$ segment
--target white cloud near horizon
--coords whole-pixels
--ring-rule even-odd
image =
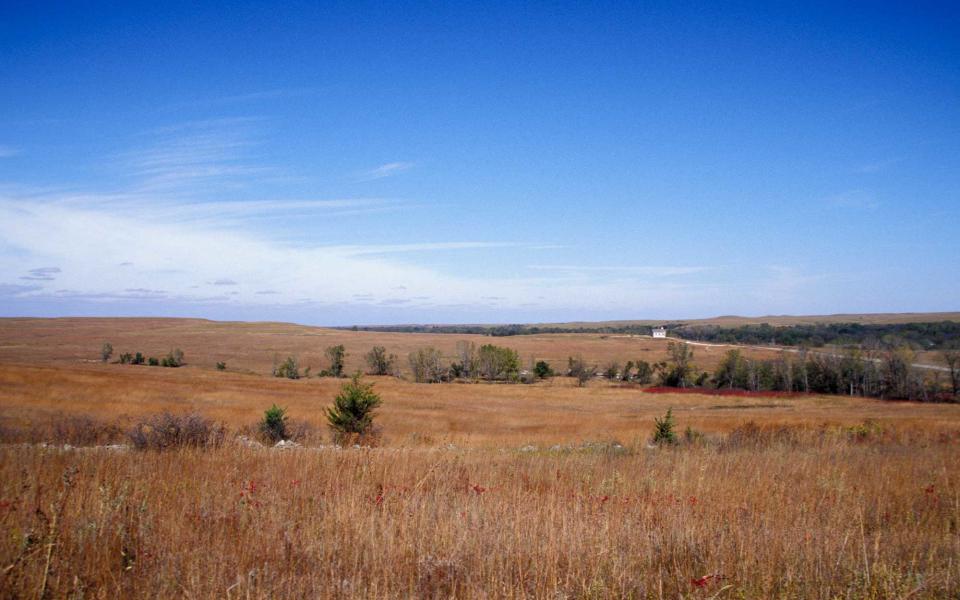
[[[319,245],[275,240],[254,229],[228,228],[204,218],[191,220],[181,215],[116,211],[112,202],[61,202],[0,196],[0,275],[0,283],[9,285],[16,276],[28,275],[23,259],[27,255],[32,269],[56,269],[56,290],[28,285],[10,289],[21,297],[67,296],[102,301],[130,298],[194,302],[220,301],[253,305],[293,305],[309,301],[318,304],[353,303],[360,295],[388,306],[482,306],[494,292],[503,306],[535,305],[551,308],[590,306],[601,300],[608,307],[652,307],[666,302],[679,303],[703,297],[705,284],[690,285],[650,280],[629,285],[614,281],[571,282],[562,277],[499,278],[458,276],[417,264],[415,253],[533,247],[523,242],[457,241],[378,245]],[[222,292],[225,288],[238,293],[227,298]],[[670,268],[658,267],[655,273],[670,273]]]
[[[146,134],[145,147],[120,154],[118,179],[106,192],[68,187],[32,188],[22,184],[0,185],[0,298],[96,302],[133,301],[155,310],[207,302],[242,308],[303,307],[314,312],[325,307],[363,304],[397,309],[490,314],[492,301],[501,312],[527,307],[580,314],[604,310],[644,316],[667,307],[680,312],[709,311],[719,297],[730,296],[738,284],[709,279],[704,266],[598,266],[562,264],[532,264],[526,276],[469,275],[460,271],[432,266],[423,253],[489,252],[506,273],[512,273],[505,249],[529,262],[531,252],[544,252],[543,261],[552,259],[548,252],[563,246],[523,240],[431,240],[415,229],[407,232],[405,243],[331,245],[318,243],[299,226],[306,222],[410,208],[416,204],[389,198],[282,199],[231,200],[231,189],[253,183],[278,170],[255,160],[255,136],[246,130],[251,119],[202,121],[158,129]],[[384,164],[367,173],[379,179],[413,167],[413,163]],[[264,225],[278,217],[298,217],[281,227]],[[783,291],[783,277],[773,274],[772,283]],[[762,294],[763,281],[753,288]]]

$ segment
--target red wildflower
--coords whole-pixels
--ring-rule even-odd
[[[710,582],[714,580],[718,580],[722,577],[718,574],[708,574],[710,575],[705,575],[699,578],[691,579],[691,584],[695,587],[699,588],[703,588],[707,587]]]

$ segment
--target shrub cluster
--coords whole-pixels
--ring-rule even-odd
[[[181,349],[177,348],[170,351],[166,356],[159,359],[155,357],[147,357],[141,352],[132,353],[126,352],[120,354],[117,362],[121,364],[159,366],[174,368],[184,365],[184,354]],[[102,360],[106,363],[113,352],[113,348],[109,343],[105,343],[101,353]]]
[[[167,412],[152,416],[136,424],[127,435],[133,447],[139,450],[165,450],[183,448],[217,448],[223,443],[226,432],[224,425],[197,414],[175,415]]]

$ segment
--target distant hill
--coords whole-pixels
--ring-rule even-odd
[[[643,320],[625,320],[611,321],[555,323],[534,324],[541,329],[552,328],[562,329],[577,328],[592,328],[596,329],[629,327],[633,326],[692,325],[713,325],[727,327],[767,324],[774,326],[822,324],[837,323],[884,324],[913,323],[927,323],[947,321],[960,321],[960,312],[932,312],[930,313],[875,313],[853,314],[813,315],[802,316],[787,315],[745,316],[727,315],[701,319]]]
[[[814,316],[769,316],[755,317],[723,316],[707,319],[677,320],[637,320],[535,324],[485,325],[421,325],[369,326],[353,328],[362,331],[405,333],[475,334],[497,336],[517,336],[547,334],[582,334],[586,333],[640,335],[649,334],[651,327],[661,326],[667,329],[671,337],[707,342],[754,345],[819,346],[830,345],[898,346],[906,343],[918,350],[933,350],[960,342],[960,313],[893,313],[889,314],[845,314]]]

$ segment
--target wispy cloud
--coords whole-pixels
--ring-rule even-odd
[[[664,277],[686,275],[700,273],[707,270],[707,267],[697,266],[591,266],[569,265],[527,265],[528,269],[543,271],[551,271],[573,273],[622,274],[628,274]]]
[[[27,275],[19,277],[20,280],[37,281],[52,281],[56,279],[55,275],[61,273],[61,269],[57,267],[43,267],[30,270]]]
[[[134,191],[175,191],[180,188],[196,190],[198,186],[222,188],[236,188],[253,178],[278,174],[274,167],[256,162],[251,152],[257,145],[252,125],[258,121],[257,117],[227,118],[181,123],[154,129],[143,134],[151,141],[146,146],[122,154],[119,166],[125,175],[135,181]]]
[[[24,199],[0,195],[0,237],[5,247],[16,249],[17,256],[0,254],[0,282],[25,255],[63,270],[56,275],[61,288],[70,291],[53,295],[40,289],[8,288],[22,294],[74,299],[89,302],[117,302],[135,299],[178,307],[191,303],[213,303],[247,307],[264,306],[276,307],[365,305],[406,310],[422,305],[425,298],[438,307],[462,306],[464,311],[487,309],[492,301],[504,309],[537,302],[548,310],[595,306],[598,297],[609,307],[626,307],[638,312],[649,306],[680,306],[694,298],[717,295],[717,290],[708,286],[692,287],[650,278],[573,278],[552,276],[558,265],[544,265],[544,277],[499,277],[458,275],[431,268],[405,254],[420,252],[449,252],[532,247],[526,242],[451,241],[380,245],[324,245],[306,241],[294,242],[272,239],[257,228],[228,228],[204,217],[193,221],[158,214],[114,210],[113,202],[88,202]],[[196,282],[257,282],[257,287],[221,285],[216,287],[230,292],[208,295]],[[640,273],[689,273],[692,267],[642,268]],[[133,265],[120,268],[116,256]]]
[[[529,248],[537,245],[523,242],[491,242],[469,241],[452,242],[417,243],[382,245],[344,245],[327,247],[330,251],[347,256],[355,256],[378,255],[421,252],[449,251],[479,249],[518,248],[524,247]],[[406,289],[403,285],[397,285],[394,289]]]
[[[37,291],[42,290],[42,286],[34,284],[30,285],[24,285],[0,283],[0,297],[14,297]]]
[[[392,162],[381,165],[375,168],[364,171],[358,174],[358,179],[362,181],[367,181],[380,179],[399,174],[414,167],[416,163],[399,161],[397,162]]]

